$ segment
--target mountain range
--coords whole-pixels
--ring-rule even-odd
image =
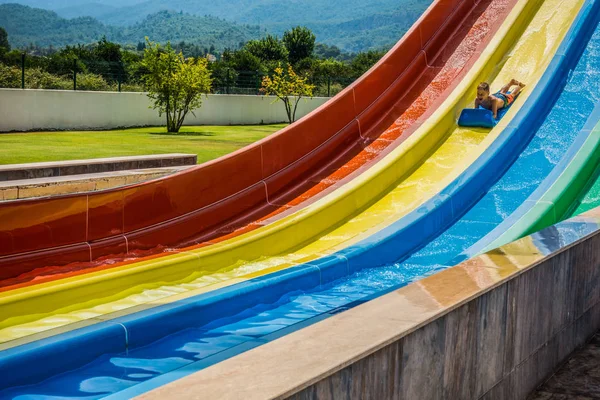
[[[108,40],[123,44],[136,44],[144,41],[147,35],[152,41],[177,43],[184,41],[208,48],[212,45],[221,50],[225,48],[238,48],[240,43],[263,36],[266,32],[257,26],[243,25],[230,22],[213,16],[200,17],[185,13],[170,11],[161,11],[147,16],[141,21],[126,27],[105,25],[92,17],[79,17],[71,19],[64,19],[52,11],[33,8],[16,4],[0,4],[0,25],[6,29],[11,45],[18,48],[33,44],[42,47],[61,47],[66,45],[94,43],[105,36]]]
[[[49,23],[62,26],[69,30],[73,27],[80,30],[82,25],[90,25],[90,32],[82,32],[83,37],[94,36],[97,30],[104,30],[107,37],[122,43],[134,43],[147,36],[162,42],[162,34],[156,34],[154,30],[162,30],[170,35],[169,40],[199,41],[202,37],[193,35],[216,30],[216,39],[230,37],[229,44],[260,36],[265,31],[279,35],[294,26],[301,25],[309,27],[317,36],[317,41],[337,46],[346,51],[357,51],[392,46],[430,4],[432,0],[291,0],[283,2],[274,0],[50,0],[0,0],[0,8],[2,3],[17,3],[43,10],[29,9],[29,13],[39,14],[38,23],[43,11],[53,11],[55,14],[46,14]],[[36,40],[35,25],[30,28],[14,29],[20,22],[14,20],[14,4],[11,10],[0,9],[0,26],[4,26],[15,43],[49,41],[41,35]],[[187,25],[172,32],[174,22]],[[191,24],[207,24],[207,29],[189,26]],[[53,45],[65,45],[56,41]],[[24,36],[20,31],[28,31]],[[163,25],[163,19],[169,20]],[[226,47],[218,43],[217,47]],[[175,15],[183,16],[180,20]]]

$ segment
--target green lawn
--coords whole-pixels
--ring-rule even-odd
[[[286,126],[286,124],[276,124],[274,125],[236,126],[196,126],[182,127],[180,134],[167,134],[165,128],[153,127],[106,131],[33,132],[0,134],[0,164],[8,164],[108,157],[173,153],[198,153],[198,164],[234,151],[260,139]]]

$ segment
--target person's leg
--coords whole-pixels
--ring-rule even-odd
[[[511,93],[513,97],[516,97],[525,86],[523,83],[517,81],[516,86],[517,86]]]
[[[522,84],[513,78],[511,81],[500,89],[500,93],[507,93],[513,85],[514,86],[519,86]]]

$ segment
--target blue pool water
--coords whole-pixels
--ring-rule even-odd
[[[72,399],[76,398],[95,399],[113,394],[165,373],[196,364],[201,368],[226,356],[231,349],[246,349],[269,340],[269,336],[298,325],[304,321],[331,314],[369,298],[397,288],[442,269],[459,254],[484,236],[517,208],[538,186],[560,159],[583,126],[599,97],[600,89],[600,30],[597,29],[562,94],[536,135],[511,168],[466,215],[437,238],[404,261],[376,269],[366,269],[346,278],[308,292],[289,293],[274,304],[258,305],[235,316],[214,321],[207,325],[189,328],[166,337],[147,346],[132,350],[127,353],[106,355],[79,369],[66,372],[35,385],[0,390],[0,398],[31,399]]]

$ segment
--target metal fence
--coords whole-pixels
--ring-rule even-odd
[[[67,62],[59,63],[44,62],[43,58],[35,58],[33,63],[24,53],[19,63],[15,62],[8,64],[0,62],[0,88],[18,88],[76,90],[141,92],[146,90],[143,83],[143,71],[139,64],[128,64],[120,62],[83,62],[79,60],[71,60]],[[238,71],[228,68],[223,68],[212,71],[213,82],[212,93],[219,94],[234,94],[257,95],[261,94],[260,90],[265,74],[257,71]],[[353,79],[346,77],[322,75],[323,74],[307,74],[308,82],[315,85],[314,96],[333,96],[351,83]]]
[[[229,70],[221,74],[213,74],[213,93],[220,94],[238,94],[255,95],[260,94],[260,90],[262,81],[266,74],[255,71],[241,71]],[[353,80],[347,77],[333,76],[314,74],[308,74],[308,82],[315,85],[314,95],[331,97],[353,82]]]

